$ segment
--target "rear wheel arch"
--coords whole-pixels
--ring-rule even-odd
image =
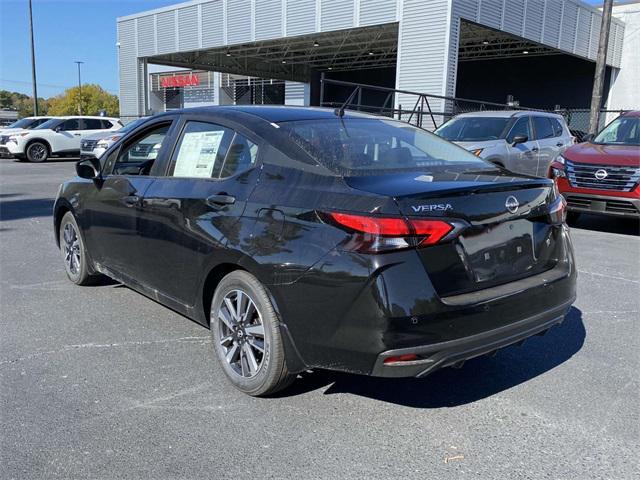
[[[237,270],[246,270],[239,265],[234,263],[222,263],[213,267],[209,272],[205,278],[202,289],[202,296],[201,294],[203,313],[208,325],[210,324],[210,309],[213,296],[218,285],[223,278],[230,273]]]

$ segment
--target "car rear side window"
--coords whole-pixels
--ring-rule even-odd
[[[216,124],[193,121],[186,123],[174,155],[174,161],[171,176],[178,177],[219,178],[228,148],[234,135],[234,131]]]
[[[224,178],[232,176],[248,169],[255,165],[257,160],[258,146],[240,134],[236,133],[226,155],[219,177]]]
[[[84,119],[84,129],[91,130],[96,130],[104,128],[102,125],[102,121],[99,119]]]
[[[80,124],[79,119],[75,118],[70,119],[66,120],[61,124],[61,130],[66,131],[80,130]]]
[[[562,136],[564,132],[564,130],[560,121],[556,118],[551,118],[550,120],[552,124],[554,132],[554,136],[557,137]]]
[[[547,117],[534,116],[533,118],[536,135],[536,139],[543,139],[552,138],[557,135],[555,135],[554,128],[549,118]]]

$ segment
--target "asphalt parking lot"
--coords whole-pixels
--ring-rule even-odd
[[[52,235],[51,208],[60,182],[75,172],[72,160],[29,165],[0,159],[0,478],[301,478],[495,478],[612,479],[639,478],[640,394],[639,384],[640,241],[637,222],[586,217],[572,229],[579,269],[579,297],[565,322],[544,337],[535,337],[520,347],[507,348],[495,357],[471,360],[461,370],[445,369],[423,379],[378,379],[320,371],[304,374],[292,388],[275,398],[257,400],[233,390],[213,364],[207,329],[118,284],[79,288],[68,282]]]

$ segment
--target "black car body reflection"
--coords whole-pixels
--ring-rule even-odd
[[[56,238],[63,238],[59,228],[67,211],[75,218],[85,247],[88,274],[103,273],[205,325],[209,325],[212,299],[220,281],[231,272],[243,270],[259,281],[272,304],[289,374],[316,367],[383,376],[421,376],[439,368],[519,342],[562,321],[575,297],[575,270],[570,239],[564,220],[564,204],[550,180],[517,175],[483,162],[457,146],[408,125],[378,117],[320,109],[281,107],[214,107],[173,112],[152,117],[113,145],[102,157],[94,175],[84,174],[63,184],[54,208]],[[153,135],[157,151],[155,158],[141,160],[127,153]]]

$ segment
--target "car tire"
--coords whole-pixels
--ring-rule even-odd
[[[34,141],[28,145],[25,152],[26,158],[29,162],[35,163],[39,163],[44,162],[48,159],[50,154],[48,146],[44,142],[38,141]]]
[[[569,211],[568,213],[567,211],[566,223],[571,224],[575,224],[579,219],[581,214],[578,212],[573,212]]]
[[[94,283],[99,276],[92,273],[89,263],[86,247],[75,218],[71,212],[66,212],[61,221],[59,231],[59,240],[60,248],[65,265],[65,270],[68,277],[72,282],[78,285],[88,285]]]
[[[280,331],[280,323],[264,286],[252,275],[246,271],[238,270],[228,274],[221,280],[216,289],[211,303],[210,320],[210,328],[214,353],[225,375],[234,387],[247,394],[254,396],[262,396],[272,394],[285,388],[293,382],[295,375],[290,374],[287,368],[283,343]]]

